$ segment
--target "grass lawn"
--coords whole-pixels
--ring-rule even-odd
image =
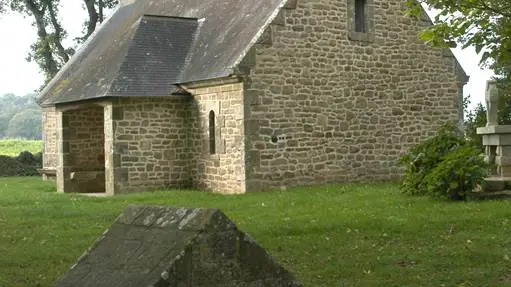
[[[28,151],[32,153],[32,154],[37,153],[42,151],[42,141],[38,140],[27,140],[5,139],[0,139],[0,155],[14,156],[18,156],[22,151]]]
[[[511,286],[511,201],[495,201],[456,203],[400,195],[395,184],[343,185],[311,189],[307,188],[269,193],[257,193],[240,196],[224,196],[205,193],[173,191],[128,195],[109,198],[92,198],[76,195],[53,193],[54,185],[35,178],[0,178],[0,286],[48,286],[74,262],[77,258],[113,221],[126,205],[136,203],[196,207],[219,207],[237,223],[240,228],[249,233],[307,286]]]

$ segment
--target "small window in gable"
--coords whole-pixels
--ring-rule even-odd
[[[374,0],[348,0],[348,7],[347,11],[348,15],[348,36],[350,40],[368,42],[374,42]]]
[[[216,140],[215,129],[216,131],[215,122],[215,113],[212,109],[209,114],[209,144],[210,154],[216,154]]]
[[[355,24],[355,32],[365,33],[366,31],[365,23],[366,21],[366,10],[367,0],[355,0],[354,14],[355,20],[354,18]]]

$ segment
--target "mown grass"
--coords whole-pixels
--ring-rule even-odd
[[[74,262],[77,258],[113,221],[127,204],[153,204],[192,207],[219,207],[243,230],[249,233],[307,286],[511,286],[511,201],[495,201],[456,203],[401,195],[394,184],[345,185],[317,188],[305,188],[267,193],[257,193],[238,196],[224,196],[198,192],[174,191],[135,194],[108,198],[92,198],[78,195],[56,194],[52,183],[43,182],[36,178],[0,178],[0,286],[48,286]]]
[[[14,156],[18,156],[22,151],[28,151],[32,153],[32,154],[37,153],[42,151],[42,140],[25,140],[19,139],[21,140],[15,139],[0,139],[0,155]]]

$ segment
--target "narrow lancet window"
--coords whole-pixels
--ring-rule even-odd
[[[355,14],[354,12],[355,20],[355,32],[359,32],[364,33],[366,32],[366,23],[365,25],[366,19],[366,10],[367,0],[355,0]]]
[[[216,152],[216,148],[215,123],[215,113],[214,111],[210,111],[209,116],[209,142],[210,154],[215,154]]]

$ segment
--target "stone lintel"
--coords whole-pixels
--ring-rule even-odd
[[[477,134],[485,135],[496,134],[511,134],[511,125],[494,125],[490,126],[482,127],[477,128]]]
[[[510,146],[511,144],[511,133],[509,134],[483,134],[483,145],[486,146]]]

